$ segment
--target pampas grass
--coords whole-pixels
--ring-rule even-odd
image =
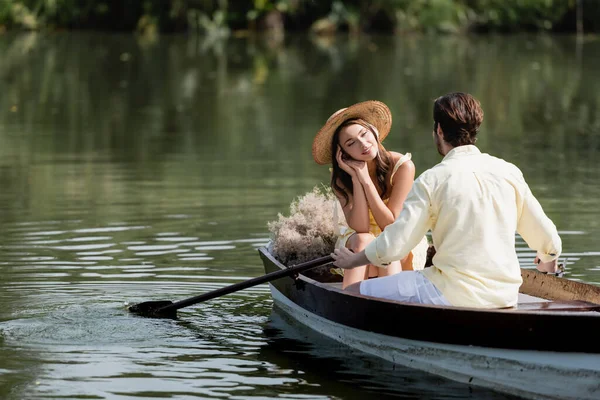
[[[268,228],[271,233],[271,241],[268,249],[275,258],[285,265],[289,266],[312,260],[329,254],[333,252],[337,237],[335,230],[334,209],[337,205],[337,200],[330,187],[317,186],[311,191],[293,201],[290,206],[290,216],[278,215],[278,219],[268,223]]]

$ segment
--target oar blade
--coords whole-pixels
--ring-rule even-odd
[[[172,304],[172,301],[148,301],[141,303],[133,305],[127,308],[131,312],[141,316],[155,318],[176,318],[177,316],[176,310],[161,312],[161,309]]]

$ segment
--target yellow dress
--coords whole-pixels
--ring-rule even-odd
[[[346,247],[347,241],[356,231],[348,226],[345,220],[339,201],[335,201],[334,218],[336,222],[338,238],[335,247],[338,248]],[[412,262],[412,266],[403,264],[402,267],[403,270],[408,269],[419,270],[423,269],[425,264],[429,245],[426,237],[423,237],[420,243],[411,251],[412,255],[412,260],[410,256],[406,262]],[[382,232],[370,210],[369,211],[370,225],[369,232],[376,237]],[[395,165],[390,178],[390,182],[400,166],[412,158],[411,153],[407,153],[401,157]],[[389,199],[385,199],[383,203],[387,203]]]

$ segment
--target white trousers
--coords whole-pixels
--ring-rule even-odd
[[[438,289],[425,277],[418,271],[402,271],[394,275],[362,281],[360,285],[360,293],[367,296],[375,297],[405,302],[440,305],[450,305]]]

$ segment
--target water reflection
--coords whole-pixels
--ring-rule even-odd
[[[84,209],[98,202],[123,207],[137,189],[148,193],[144,203],[158,202],[151,194],[164,189],[174,194],[191,182],[169,180],[173,175],[184,176],[208,191],[218,188],[214,195],[234,202],[246,189],[269,186],[274,200],[284,204],[289,197],[279,196],[274,186],[307,187],[325,174],[313,165],[307,150],[314,131],[333,109],[366,98],[378,98],[389,104],[395,116],[394,130],[387,143],[390,148],[412,151],[420,171],[439,161],[429,142],[431,100],[440,94],[457,89],[473,92],[483,103],[487,117],[479,143],[482,147],[517,163],[550,207],[555,192],[561,191],[560,198],[571,197],[555,215],[562,225],[573,217],[571,210],[595,208],[597,168],[593,158],[599,145],[598,93],[596,79],[600,41],[591,39],[579,44],[571,37],[534,36],[465,38],[447,37],[373,37],[326,39],[293,38],[278,44],[255,38],[204,42],[199,38],[166,37],[147,44],[126,35],[4,35],[0,41],[0,78],[5,94],[0,101],[0,132],[4,187],[13,188],[2,196],[7,207],[22,207],[37,214],[48,206],[45,199],[70,192],[61,208],[72,208],[74,199],[82,201]],[[24,182],[35,186],[35,190],[25,190]],[[579,179],[571,179],[575,169]]]
[[[0,391],[17,399],[68,396],[110,398],[134,396],[149,397],[296,397],[408,396],[421,391],[431,398],[474,396],[468,388],[415,372],[396,370],[401,385],[391,387],[384,378],[390,366],[379,367],[332,344],[311,347],[271,319],[271,299],[265,285],[182,310],[178,321],[153,321],[130,316],[124,304],[148,300],[179,300],[263,274],[256,249],[268,240],[266,222],[287,211],[291,199],[328,180],[328,169],[315,165],[309,152],[313,134],[333,110],[368,97],[388,102],[394,115],[393,132],[386,141],[387,148],[412,153],[419,173],[439,161],[430,139],[432,99],[449,90],[468,90],[482,100],[486,116],[479,147],[516,163],[562,234],[569,278],[600,283],[599,221],[600,175],[595,158],[600,140],[598,69],[600,41],[592,38],[578,44],[574,38],[538,36],[498,37],[384,37],[330,38],[286,37],[285,43],[252,37],[208,42],[199,37],[162,36],[149,41],[131,36],[95,34],[0,34],[0,184]],[[518,252],[523,267],[532,268],[533,253],[518,239]],[[323,376],[313,364],[331,366]]]

